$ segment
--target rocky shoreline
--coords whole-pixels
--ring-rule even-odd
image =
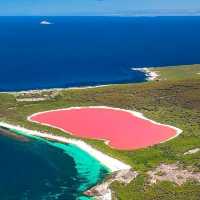
[[[131,169],[128,169],[124,170],[120,170],[116,172],[114,172],[104,181],[102,183],[95,186],[83,193],[88,196],[93,197],[97,200],[111,200],[112,198],[112,192],[110,188],[110,186],[113,182],[117,181],[121,183],[128,184],[138,176],[138,173],[134,171]]]

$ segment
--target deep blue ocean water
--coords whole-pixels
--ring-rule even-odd
[[[0,83],[0,91],[25,90],[58,87],[67,87],[97,85],[112,83],[123,83],[144,81],[144,73],[132,71],[130,67],[159,66],[200,63],[200,42],[199,38],[200,32],[200,17],[105,17],[0,17],[0,66],[1,70]],[[40,25],[41,20],[47,20],[53,23],[52,25]]]

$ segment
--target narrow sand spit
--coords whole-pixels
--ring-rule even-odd
[[[65,143],[73,144],[85,151],[96,159],[109,169],[111,172],[115,172],[120,170],[124,170],[131,169],[131,166],[128,165],[103,153],[95,149],[86,143],[80,140],[73,139],[69,139],[61,136],[56,136],[52,134],[47,133],[43,133],[36,131],[30,130],[22,127],[9,124],[8,123],[0,122],[0,126],[10,129],[13,129],[24,132],[25,133],[28,135],[36,136],[48,139],[50,139]]]
[[[147,79],[148,81],[152,81],[158,78],[159,76],[159,74],[154,71],[153,71],[148,68],[132,68],[132,70],[136,71],[140,71],[145,73],[147,77]]]
[[[113,148],[121,150],[132,150],[137,149],[144,148],[170,140],[178,136],[182,131],[181,129],[168,125],[158,123],[143,116],[143,114],[138,112],[117,108],[102,106],[90,106],[88,107],[69,107],[71,108],[53,110],[36,113],[28,117],[29,121],[38,123],[44,125],[59,129],[64,132],[69,133],[80,138],[86,138],[91,139],[104,140],[106,144]]]

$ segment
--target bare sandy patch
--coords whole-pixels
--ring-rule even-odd
[[[196,149],[192,149],[184,153],[184,155],[189,155],[197,153],[200,151],[200,148],[194,148]]]
[[[154,170],[148,172],[148,174],[150,178],[150,184],[154,184],[160,181],[168,181],[178,184],[176,185],[181,185],[188,181],[189,180],[200,182],[200,171],[199,173],[195,173],[186,169],[182,169],[182,167],[177,164],[162,164],[159,166]]]

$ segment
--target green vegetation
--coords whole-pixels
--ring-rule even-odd
[[[147,182],[147,178],[144,176],[140,175],[136,180],[127,186],[125,186],[117,182],[113,184],[113,187],[114,191],[117,191],[116,195],[115,195],[118,200],[199,200],[200,189],[200,185],[197,183],[192,182],[188,182],[180,187],[181,186],[175,186],[177,185],[164,181],[159,183],[152,186],[145,184]]]
[[[197,78],[200,76],[200,65],[198,64],[194,65],[183,65],[176,67],[175,66],[165,67],[164,69],[159,67],[153,68],[152,69],[153,71],[157,71],[161,76],[163,81],[164,80],[175,80]],[[177,69],[180,68],[182,69]]]
[[[200,186],[196,183],[188,183],[180,187],[176,186],[171,183],[163,182],[150,187],[146,182],[146,177],[145,173],[149,170],[152,169],[161,163],[172,163],[179,162],[186,167],[191,166],[198,171],[200,170],[200,153],[184,156],[183,153],[194,148],[200,147],[200,73],[200,65],[192,65],[192,66],[157,68],[152,69],[158,71],[160,75],[159,81],[154,81],[137,84],[132,84],[116,85],[99,88],[87,89],[65,90],[61,91],[54,97],[43,101],[33,102],[17,102],[14,94],[0,94],[0,120],[24,126],[28,128],[52,132],[55,134],[71,136],[53,128],[45,127],[27,121],[26,117],[36,112],[73,106],[82,106],[101,105],[110,106],[139,111],[145,114],[145,116],[159,122],[172,125],[182,129],[183,133],[178,137],[170,141],[150,148],[134,151],[120,151],[112,149],[107,146],[101,141],[85,140],[96,148],[131,165],[136,170],[141,174],[137,179],[127,186],[124,186],[118,183],[112,185],[118,199],[125,200],[146,200],[160,199],[165,200],[172,199],[199,200]]]

